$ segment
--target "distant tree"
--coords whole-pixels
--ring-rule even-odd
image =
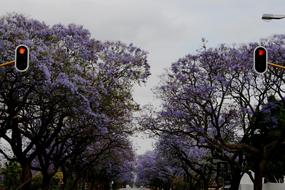
[[[167,190],[172,189],[174,184],[174,180],[178,178],[179,177],[183,177],[184,172],[181,168],[174,165],[174,164],[168,161],[171,161],[159,153],[160,152],[156,150],[154,151],[148,152],[138,157],[137,162],[136,168],[137,180],[136,182],[137,186],[149,186],[153,188],[163,189]]]
[[[196,146],[196,142],[184,136],[180,136],[165,134],[160,136],[160,138],[155,148],[161,153],[159,154],[163,156],[169,160],[167,161],[174,166],[182,169],[185,177],[184,181],[188,184],[189,188],[199,188],[203,187],[204,189],[208,189],[208,185],[212,175],[213,171],[216,168],[213,165],[211,154],[208,149]]]
[[[111,182],[113,181],[115,185],[126,182],[133,182],[133,177],[132,175],[134,155],[131,144],[124,136],[112,135],[109,139],[105,136],[104,139],[99,138],[97,142],[88,146],[86,150],[79,155],[74,160],[70,160],[65,166],[65,173],[69,174],[69,180],[73,183],[72,185],[72,189],[76,189],[81,182],[85,182],[90,184],[90,186],[95,187],[100,186],[104,189],[109,188]],[[75,174],[72,176],[70,175],[71,173]]]

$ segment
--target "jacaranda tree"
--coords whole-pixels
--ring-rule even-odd
[[[41,171],[43,178],[42,189],[48,189],[51,177],[56,173],[57,169],[75,154],[79,154],[99,135],[122,133],[131,133],[130,125],[132,113],[138,107],[132,98],[131,90],[134,84],[144,82],[149,75],[149,66],[146,59],[146,52],[132,45],[126,45],[120,42],[102,42],[92,39],[89,31],[80,26],[72,24],[65,26],[59,24],[50,26],[36,20],[27,18],[22,15],[12,14],[0,18],[0,62],[6,62],[14,59],[14,50],[17,45],[24,44],[30,48],[30,67],[28,71],[23,73],[16,72],[14,68],[0,68],[0,125],[0,137],[9,144],[11,153],[7,153],[7,147],[0,149],[1,153],[9,160],[19,162],[22,169],[21,180],[23,189],[29,189],[31,178],[31,168]]]
[[[194,55],[189,54],[175,62],[163,77],[161,86],[158,87],[157,94],[163,102],[161,111],[156,112],[153,117],[148,117],[141,122],[143,126],[154,131],[186,136],[195,140],[198,147],[203,147],[207,148],[212,152],[214,157],[229,163],[231,167],[232,182],[231,189],[238,189],[239,184],[242,174],[247,171],[244,156],[245,154],[255,158],[258,154],[259,159],[255,168],[254,189],[261,190],[262,186],[262,177],[265,176],[265,169],[272,155],[285,140],[283,135],[278,135],[264,146],[260,147],[247,143],[252,136],[251,134],[256,133],[256,129],[255,114],[259,113],[263,106],[268,102],[268,98],[273,96],[278,100],[284,102],[284,70],[276,68],[269,67],[269,71],[263,75],[256,74],[252,69],[253,61],[253,50],[260,44],[266,47],[269,53],[269,62],[283,64],[285,59],[285,35],[276,35],[257,43],[251,43],[231,47],[224,45],[214,48],[204,48],[200,50]],[[275,125],[268,125],[268,128],[274,128]]]

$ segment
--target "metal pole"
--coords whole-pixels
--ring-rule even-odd
[[[0,64],[0,67],[5,67],[3,66],[11,65],[15,63],[15,61],[8,61],[10,62],[6,62],[2,64]]]

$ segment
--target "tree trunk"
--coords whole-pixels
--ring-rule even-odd
[[[265,169],[267,164],[267,161],[265,160],[261,160],[258,165],[258,167],[256,171],[255,170],[254,186],[254,190],[262,190],[262,184],[263,186],[262,182],[263,184],[262,177],[263,177],[265,173]]]
[[[80,179],[79,177],[76,177],[74,180],[72,187],[74,190],[77,190],[78,188],[78,184],[80,183],[78,183]]]
[[[230,190],[239,190],[239,187],[241,179],[242,178],[241,171],[240,169],[236,169],[232,168],[232,170],[231,175],[232,173],[231,185]]]
[[[43,174],[42,185],[42,190],[49,190],[51,178],[51,176],[47,174]]]
[[[232,179],[231,184],[230,190],[239,190],[239,187],[241,179],[242,176],[239,175],[238,177],[237,175],[235,179]]]
[[[90,186],[90,190],[91,190],[95,189],[95,185],[94,181],[92,181]]]
[[[209,186],[209,180],[207,178],[203,178],[203,188],[204,190],[208,190]]]
[[[21,186],[20,186],[21,188],[19,189],[24,190],[29,190],[30,188],[32,177],[31,169],[30,164],[31,163],[21,163],[22,172],[21,173]]]
[[[63,174],[63,182],[61,190],[62,188],[62,190],[66,189],[67,184],[69,180],[67,179],[69,179],[73,176],[70,174],[69,174],[65,167],[61,167]]]
[[[259,171],[255,173],[254,186],[254,190],[262,190],[262,178],[261,171],[260,173]]]

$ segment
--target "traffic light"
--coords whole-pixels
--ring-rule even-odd
[[[29,48],[25,45],[20,45],[16,47],[15,52],[15,67],[17,71],[22,72],[26,71],[28,69],[29,65]]]
[[[268,63],[268,54],[266,48],[262,46],[259,46],[255,48],[254,53],[254,68],[255,72],[260,73],[258,74],[262,74],[266,72],[267,71]]]

